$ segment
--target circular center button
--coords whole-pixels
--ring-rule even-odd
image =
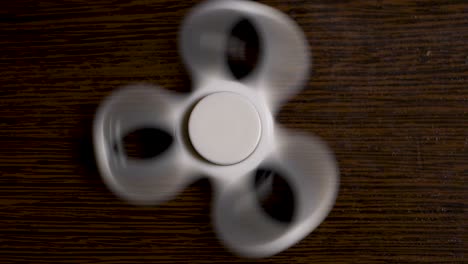
[[[200,155],[210,162],[221,165],[229,165],[237,163],[248,157],[255,149],[260,139],[261,131],[261,123],[259,115],[253,104],[246,98],[240,95],[230,92],[217,92],[209,95],[200,100],[194,108],[190,115],[188,126],[189,136],[193,146]]]

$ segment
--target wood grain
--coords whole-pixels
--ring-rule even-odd
[[[93,162],[90,134],[93,115],[99,102],[117,86],[140,81],[156,83],[168,89],[181,92],[190,92],[190,82],[177,54],[177,31],[182,18],[197,1],[140,0],[130,1],[77,1],[4,1],[0,10],[0,206],[0,263],[243,263],[247,262],[298,263],[466,263],[467,246],[468,102],[468,3],[464,1],[397,1],[393,0],[367,1],[318,0],[314,1],[261,1],[285,12],[298,22],[306,33],[312,51],[314,64],[307,87],[283,108],[277,119],[285,126],[317,134],[328,142],[336,155],[341,169],[341,184],[336,206],[323,224],[302,242],[270,259],[248,260],[233,256],[218,242],[210,224],[211,186],[206,180],[193,184],[174,200],[158,207],[135,207],[118,200],[103,184]]]

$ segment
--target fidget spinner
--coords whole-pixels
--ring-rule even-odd
[[[180,52],[193,81],[193,92],[189,95],[176,94],[153,85],[139,84],[126,86],[117,90],[102,102],[97,112],[94,123],[94,144],[97,163],[104,182],[118,196],[134,204],[158,204],[173,198],[200,175],[204,175],[212,181],[214,191],[212,218],[216,234],[228,249],[242,256],[251,257],[267,257],[286,249],[305,237],[322,222],[333,206],[338,191],[338,169],[334,158],[327,146],[320,139],[282,127],[274,121],[274,116],[285,101],[299,91],[309,71],[309,55],[305,37],[297,25],[283,13],[259,3],[240,0],[208,1],[197,6],[184,20],[179,37]],[[290,186],[295,198],[295,210],[290,223],[281,222],[271,217],[261,208],[252,182],[256,171],[264,167],[281,172]],[[241,19],[248,19],[257,31],[262,41],[260,58],[256,66],[248,76],[240,80],[234,78],[227,65],[225,52],[231,28]],[[122,146],[123,136],[142,128],[154,128],[164,131],[173,137],[172,143],[163,153],[156,157],[144,160],[128,158]]]

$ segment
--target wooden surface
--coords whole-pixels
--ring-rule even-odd
[[[461,1],[262,1],[285,12],[297,21],[306,33],[315,63],[306,89],[283,108],[277,119],[286,126],[317,134],[328,142],[335,153],[341,170],[341,184],[336,206],[320,227],[300,243],[270,259],[248,260],[233,256],[218,242],[210,223],[210,184],[205,180],[193,184],[174,200],[158,207],[135,207],[120,201],[105,188],[93,163],[90,132],[93,115],[99,102],[119,85],[140,81],[153,82],[172,90],[190,91],[190,82],[178,57],[176,37],[179,23],[195,1],[142,1],[44,1],[4,1],[0,10],[0,206],[0,263],[238,263],[252,262],[273,263],[467,263],[467,259],[468,89],[468,2]]]

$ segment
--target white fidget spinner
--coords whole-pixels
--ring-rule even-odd
[[[104,100],[97,112],[94,123],[94,141],[97,163],[105,183],[114,193],[130,202],[138,204],[157,204],[172,198],[200,175],[208,176],[214,185],[214,197],[212,216],[216,233],[228,249],[240,255],[250,257],[267,257],[286,249],[305,237],[322,222],[333,206],[338,191],[338,168],[332,153],[320,139],[281,127],[272,118],[283,102],[299,90],[308,73],[309,55],[305,38],[296,24],[283,13],[262,4],[239,0],[207,1],[196,7],[184,21],[180,34],[180,51],[186,65],[192,76],[194,92],[187,96],[172,93],[156,86],[146,85],[130,85],[118,90]],[[252,181],[258,167],[267,167],[275,171],[280,171],[291,187],[295,200],[295,210],[290,224],[275,220],[264,211],[258,201]],[[262,51],[256,68],[244,79],[237,81],[227,67],[225,52],[230,30],[242,18],[248,19],[254,26],[262,40]],[[172,136],[173,140],[169,148],[157,157],[142,160],[129,158],[121,146],[124,136],[140,128],[154,128],[164,131]]]

